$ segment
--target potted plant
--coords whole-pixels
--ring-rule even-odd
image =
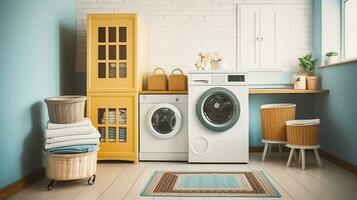
[[[304,71],[307,76],[306,78],[307,88],[307,89],[312,90],[314,90],[318,88],[318,77],[313,75],[315,70],[315,67],[317,60],[312,58],[312,54],[310,53],[298,59],[300,63],[299,65]]]
[[[338,53],[336,52],[331,51],[325,54],[325,61],[327,65],[332,64],[338,62]]]

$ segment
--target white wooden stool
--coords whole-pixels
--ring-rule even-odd
[[[295,145],[287,144],[286,146],[290,148],[291,148],[287,164],[287,167],[289,167],[293,158],[294,154],[296,153],[295,150],[296,149],[300,149],[299,158],[298,164],[299,162],[299,165],[302,161],[302,168],[304,171],[305,167],[305,150],[314,150],[317,161],[319,167],[322,167],[322,165],[318,150],[320,147],[320,145],[306,146]]]
[[[262,159],[262,163],[265,160],[266,156],[270,154],[271,153],[271,149],[273,145],[278,145],[279,152],[282,156],[282,145],[284,145],[287,143],[284,141],[276,141],[266,140],[262,139],[262,143],[265,143],[264,148]]]

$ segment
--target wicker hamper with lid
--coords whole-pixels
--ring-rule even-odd
[[[261,106],[261,118],[262,132],[262,136],[264,140],[280,141],[287,141],[286,128],[285,121],[292,120],[296,119],[295,118],[295,111],[296,105],[294,104],[268,104]]]
[[[184,74],[182,70],[178,68],[175,68],[168,77],[168,90],[171,91],[187,91],[187,76],[185,75]],[[175,74],[175,72],[180,72],[180,74]]]
[[[287,128],[287,140],[288,144],[303,146],[308,146],[317,145],[318,143],[318,138],[319,122],[320,124],[319,119],[314,119],[310,120],[294,120],[288,121],[286,122]]]

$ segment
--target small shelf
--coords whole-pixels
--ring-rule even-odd
[[[329,93],[329,90],[307,90],[289,89],[264,89],[252,88],[250,89],[249,90],[249,94],[322,94]]]
[[[140,91],[140,94],[186,94],[189,92],[187,91]]]

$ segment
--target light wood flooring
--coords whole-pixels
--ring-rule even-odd
[[[178,197],[174,198],[164,197],[141,197],[140,193],[146,183],[153,172],[157,170],[188,171],[235,171],[262,170],[272,178],[275,186],[282,195],[281,199],[314,200],[319,199],[324,200],[357,199],[357,175],[351,173],[323,159],[322,161],[323,167],[318,168],[313,154],[307,154],[307,159],[306,170],[302,170],[298,167],[297,162],[293,162],[291,167],[287,168],[286,165],[288,154],[286,153],[282,156],[277,153],[273,153],[269,155],[265,162],[260,162],[261,154],[251,152],[249,164],[189,164],[181,162],[142,162],[138,164],[124,163],[98,163],[97,178],[95,184],[91,186],[86,185],[87,180],[82,180],[66,182],[59,182],[51,192],[46,190],[48,180],[44,179],[34,184],[10,198],[12,200],[65,200],[69,199],[78,200],[117,200],[126,199],[130,200],[141,199],[149,200],[164,199],[180,199],[185,200],[192,199],[197,200],[230,199],[245,199],[243,198],[220,198]],[[251,200],[264,199],[262,198],[245,198]]]

